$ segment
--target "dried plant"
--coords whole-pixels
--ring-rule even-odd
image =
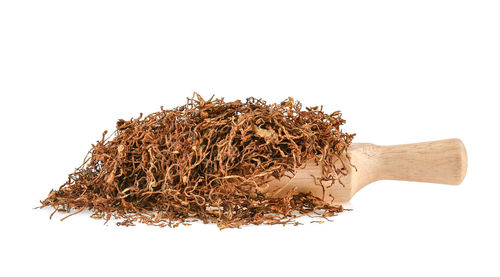
[[[226,102],[222,99],[211,99],[207,101],[195,94],[186,104],[171,110],[163,110],[149,115],[129,120],[119,120],[115,131],[107,140],[105,131],[100,141],[93,145],[82,165],[69,175],[68,181],[57,190],[52,190],[46,199],[42,201],[41,207],[52,206],[57,211],[73,212],[69,216],[87,209],[93,212],[92,217],[109,220],[113,217],[119,219],[119,225],[133,225],[137,222],[153,225],[174,227],[197,220],[207,223],[216,223],[220,228],[235,227],[251,224],[298,224],[296,218],[305,215],[315,215],[326,218],[343,211],[342,206],[330,204],[309,194],[294,194],[292,190],[285,198],[271,198],[265,191],[266,185],[270,180],[292,174],[309,159],[314,159],[324,167],[324,172],[344,172],[334,167],[334,162],[349,146],[354,135],[341,132],[340,127],[344,122],[339,111],[328,115],[317,107],[302,109],[302,105],[291,98],[278,104],[267,104],[264,100],[252,98],[243,101]]]

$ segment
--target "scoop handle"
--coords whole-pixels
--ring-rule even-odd
[[[436,141],[410,144],[389,146],[375,146],[376,151],[375,160],[377,164],[376,176],[375,180],[398,180],[424,182],[458,185],[462,182],[466,174],[467,168],[467,155],[465,147],[461,140],[457,139],[447,139]]]

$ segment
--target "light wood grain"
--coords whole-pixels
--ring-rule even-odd
[[[340,202],[349,201],[353,195],[366,185],[379,180],[398,180],[458,185],[463,181],[467,170],[467,155],[463,143],[458,139],[447,139],[438,141],[390,146],[381,146],[364,143],[351,145],[348,151],[350,162],[346,162],[346,156],[342,157],[344,162],[337,161],[337,167],[347,166],[348,175],[341,178],[342,183],[323,182],[323,186],[318,183],[321,176],[321,166],[312,161],[308,161],[304,167],[298,170],[292,178],[283,178],[269,183],[268,194],[276,197],[285,196],[292,188],[299,192],[309,192],[330,202]]]

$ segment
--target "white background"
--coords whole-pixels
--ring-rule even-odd
[[[67,1],[0,1],[0,39],[1,197],[0,276],[241,276],[368,276],[499,276],[500,190],[498,159],[500,87],[500,9],[498,1],[236,1]],[[232,100],[255,96],[274,102],[292,96],[309,106],[324,104],[326,111],[341,110],[347,122],[344,129],[358,134],[354,141],[382,144],[397,144],[458,137],[466,144],[469,158],[469,169],[465,181],[460,186],[384,181],[370,185],[358,193],[351,202],[353,211],[337,216],[332,223],[298,226],[255,226],[219,231],[216,226],[199,224],[175,229],[141,226],[125,228],[89,218],[85,212],[60,223],[57,217],[49,221],[50,209],[33,210],[50,190],[62,184],[105,129],[112,130],[117,119],[158,111],[161,105],[170,108],[183,104],[194,90],[207,97],[214,95]]]

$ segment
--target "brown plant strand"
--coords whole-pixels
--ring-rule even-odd
[[[42,201],[41,207],[51,206],[57,211],[81,211],[87,209],[93,212],[92,217],[109,220],[113,217],[120,220],[119,225],[133,225],[137,222],[153,225],[174,227],[198,220],[204,223],[216,223],[220,228],[235,227],[251,224],[299,224],[295,219],[304,215],[331,217],[344,210],[341,205],[330,205],[326,202],[309,194],[294,194],[292,190],[285,198],[272,198],[262,190],[271,179],[290,175],[310,158],[323,165],[323,172],[342,171],[334,167],[334,162],[350,144],[354,135],[341,132],[340,127],[344,122],[339,111],[328,115],[317,107],[302,109],[301,103],[290,98],[278,104],[267,104],[264,100],[252,98],[242,101],[225,102],[223,98],[206,100],[195,94],[186,104],[171,110],[163,110],[146,116],[128,120],[118,120],[116,129],[111,138],[105,139],[106,132],[90,151],[82,165],[69,175],[68,181],[57,190],[52,190],[46,199]]]

